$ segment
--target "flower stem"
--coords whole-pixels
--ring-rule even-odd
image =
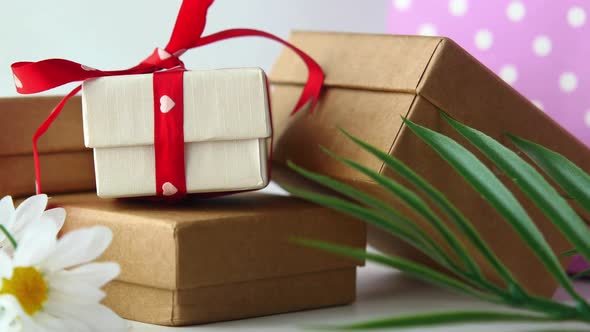
[[[6,228],[4,225],[0,224],[0,231],[7,237],[14,249],[18,248],[17,247],[17,243],[13,236],[12,235]]]

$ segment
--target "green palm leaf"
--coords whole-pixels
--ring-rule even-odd
[[[431,238],[413,222],[406,217],[402,215],[385,203],[352,187],[327,177],[306,170],[288,161],[288,166],[303,176],[350,198],[380,211],[392,221],[400,224],[400,227],[404,227],[408,233],[413,233],[409,241],[416,241],[424,246],[425,253],[429,254],[441,265],[458,273],[451,258],[437,245],[435,241]],[[386,229],[393,233],[392,229]],[[395,227],[390,224],[389,227]]]
[[[590,212],[590,180],[590,176],[575,164],[563,156],[542,146],[527,140],[508,134],[508,136],[518,149],[525,153],[532,160],[550,177],[573,199],[581,205],[586,211]]]
[[[499,303],[500,299],[495,296],[487,294],[469,286],[464,283],[423,265],[398,257],[370,253],[363,250],[333,244],[321,241],[317,241],[306,239],[294,239],[293,241],[302,245],[319,249],[341,255],[354,258],[361,260],[365,259],[369,261],[394,268],[409,274],[416,278],[439,286],[449,290],[468,295],[490,302]]]
[[[470,254],[456,256],[465,264],[453,264],[451,269],[458,278],[448,276],[425,266],[404,259],[312,240],[296,240],[299,244],[350,257],[371,261],[397,269],[430,283],[490,302],[503,304],[524,310],[518,313],[485,311],[457,311],[397,317],[344,326],[325,327],[329,329],[375,329],[478,322],[509,321],[533,321],[537,322],[574,320],[590,324],[590,306],[575,290],[548,243],[517,199],[491,171],[469,151],[450,138],[404,119],[408,128],[429,145],[461,175],[516,231],[566,290],[577,302],[573,305],[536,297],[527,293],[493,252],[466,218],[443,194],[398,159],[344,132],[350,138],[362,148],[383,161],[386,166],[407,181],[440,209],[457,227],[507,283],[507,289],[491,285],[470,266],[474,261]],[[575,248],[564,254],[579,252],[586,254],[590,245],[590,231],[564,199],[571,197],[582,205],[589,203],[590,189],[585,189],[590,177],[562,156],[525,140],[510,136],[517,147],[523,151],[564,188],[568,195],[561,195],[530,165],[504,146],[485,134],[459,123],[443,114],[446,120],[500,169],[518,184],[523,191],[571,241]],[[291,188],[285,188],[297,196],[356,217],[384,229],[414,246],[434,259],[445,263],[449,258],[442,248],[436,248],[436,241],[391,206],[348,185],[290,164],[298,173],[347,197],[352,201]],[[463,245],[421,197],[391,178],[386,177],[352,160],[331,155],[336,159],[370,178],[383,189],[393,195],[428,221],[456,254]]]
[[[313,329],[328,330],[364,330],[385,329],[408,328],[430,326],[438,326],[447,324],[470,323],[514,322],[550,322],[561,321],[558,319],[536,315],[488,311],[454,311],[450,312],[444,312],[425,314],[397,317],[347,325],[339,326],[321,326]]]
[[[436,146],[435,150],[461,173],[515,228],[540,258],[568,293],[582,305],[590,309],[585,300],[577,294],[557,258],[531,219],[507,188],[473,155],[453,140],[456,151],[449,151],[448,147],[454,144],[451,139],[405,120],[411,128],[416,129],[431,142]],[[520,187],[529,197],[580,251],[590,261],[590,232],[585,224],[566,201],[559,194],[534,168],[522,159],[515,153],[484,133],[461,124],[445,114],[441,113],[444,118],[462,135]],[[465,167],[469,159],[474,163],[475,159],[480,166],[479,171],[485,173],[478,175],[474,174],[476,167]],[[449,159],[458,149],[462,149],[466,152],[461,156],[464,160],[453,158],[453,163]]]
[[[317,204],[330,207],[335,210],[342,212],[355,217],[384,230],[398,237],[408,243],[414,246],[421,241],[411,231],[397,222],[393,222],[389,219],[381,214],[364,207],[357,205],[343,199],[321,194],[312,193],[286,186],[283,188],[295,196],[298,196],[304,198]],[[424,248],[416,245],[416,249],[423,250]]]
[[[398,159],[359,139],[351,135],[345,131],[341,130],[346,136],[359,146],[379,159],[390,169],[406,180],[414,186],[439,207],[455,224],[459,229],[495,269],[508,285],[517,288],[521,288],[508,269],[501,262],[465,217],[446,197],[423,178]]]
[[[472,258],[468,255],[466,250],[457,237],[452,232],[419,196],[409,190],[399,183],[390,178],[383,176],[378,173],[351,160],[339,157],[324,149],[329,155],[356,170],[369,177],[398,198],[414,211],[420,215],[434,227],[442,236],[450,246],[454,252],[463,262],[470,272],[480,279],[484,279],[477,265]]]

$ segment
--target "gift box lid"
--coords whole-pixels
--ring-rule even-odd
[[[320,64],[326,75],[324,85],[328,87],[340,87],[345,88],[416,93],[425,71],[432,59],[434,52],[440,45],[442,38],[438,37],[425,37],[390,35],[296,31],[291,34],[289,40],[306,51]],[[303,85],[306,81],[306,72],[293,53],[287,51],[281,53],[271,72],[271,80],[273,84],[292,84]]]
[[[438,37],[297,31],[291,34],[289,40],[313,57],[322,67],[326,75],[325,88],[316,117],[309,119],[289,118],[288,105],[296,102],[295,92],[306,82],[305,68],[289,50],[282,51],[270,75],[271,82],[278,88],[273,99],[276,152],[273,159],[282,163],[288,160],[299,160],[312,169],[343,178],[365,179],[361,174],[331,158],[323,158],[324,154],[316,145],[320,144],[338,154],[343,153],[355,160],[362,160],[373,169],[384,170],[383,163],[361,149],[349,150],[347,138],[329,129],[343,128],[369,142],[384,151],[391,151],[404,127],[400,116],[410,116],[410,110],[422,99],[469,125],[476,122],[479,130],[499,137],[506,132],[519,133],[528,139],[542,144],[565,155],[583,169],[590,171],[590,154],[587,147],[454,42],[448,38]],[[430,127],[440,127],[440,121],[433,116],[426,119]],[[321,112],[323,102],[338,111]],[[551,139],[558,136],[560,140]]]
[[[350,246],[364,248],[366,241],[366,232],[364,223],[326,208],[293,198],[257,193],[246,193],[223,198],[205,200],[189,199],[179,204],[171,204],[142,200],[98,199],[95,194],[84,194],[57,196],[52,198],[51,204],[66,208],[67,216],[64,231],[100,224],[109,227],[114,233],[113,243],[100,259],[118,262],[123,270],[118,281],[170,290],[187,289],[263,279],[290,276],[357,266],[363,263],[295,244],[289,241],[294,237],[323,240]]]
[[[60,101],[64,97],[58,96],[45,96],[41,97],[18,97],[0,98],[0,156],[32,155],[32,137],[37,129],[47,117],[51,111]],[[65,106],[59,120],[50,128],[39,142],[38,147],[40,153],[75,152],[85,150],[82,131],[82,116],[80,108],[80,97],[73,97]]]
[[[260,68],[241,68],[237,69],[205,70],[201,71],[186,71],[183,76],[184,136],[186,142],[233,140],[271,137],[271,128],[266,77]],[[84,81],[82,94],[85,145],[94,148],[125,146],[152,145],[154,140],[154,102],[152,82],[153,74],[134,75],[106,77]]]

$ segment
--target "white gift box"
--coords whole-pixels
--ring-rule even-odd
[[[267,139],[272,136],[266,78],[264,72],[257,68],[196,71],[188,71],[183,74],[184,132],[185,169],[187,193],[209,193],[259,189],[268,185],[267,154]],[[86,146],[94,149],[94,154],[97,192],[100,197],[128,197],[156,195],[154,140],[154,111],[153,74],[106,77],[85,81],[82,90],[84,137]]]

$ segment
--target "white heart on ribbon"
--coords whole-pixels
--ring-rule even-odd
[[[14,82],[17,88],[23,88],[23,85],[19,78],[15,75],[13,73]]]
[[[178,192],[178,190],[173,184],[169,182],[165,182],[162,186],[163,194],[165,196],[172,196]]]
[[[95,68],[84,65],[81,65],[81,68],[86,71],[95,71],[98,69],[95,69]]]
[[[158,55],[162,61],[163,60],[170,58],[172,55],[164,49],[158,48],[157,51]]]
[[[167,95],[163,95],[160,99],[160,111],[163,113],[167,113],[175,106],[175,102],[168,96]]]
[[[188,49],[181,49],[177,51],[173,54],[177,57],[179,57],[184,54],[187,50]]]

